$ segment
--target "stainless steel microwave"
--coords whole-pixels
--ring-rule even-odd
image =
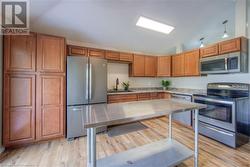
[[[200,68],[201,74],[214,74],[233,73],[237,73],[241,72],[244,73],[248,72],[248,58],[247,54],[240,52],[234,52],[236,53],[231,53],[217,56],[202,58],[200,61]]]

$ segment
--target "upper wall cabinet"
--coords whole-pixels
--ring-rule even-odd
[[[219,51],[218,46],[219,48],[218,44],[213,44],[215,45],[211,45],[203,48],[200,48],[200,56],[203,57],[215,56],[218,55]]]
[[[121,52],[120,55],[120,61],[132,62],[133,60],[133,54],[129,53],[127,53]]]
[[[157,76],[162,77],[167,77],[171,76],[171,56],[160,56],[158,57],[157,58]]]
[[[238,38],[225,41],[224,41],[220,43],[219,44],[219,54],[224,54],[232,52],[242,51],[240,50],[245,48],[243,47],[248,47],[244,45],[246,42],[245,43],[246,39],[242,37],[243,38]]]
[[[130,76],[137,77],[141,77],[145,75],[145,56],[136,54],[134,54],[133,58],[133,62],[130,66]]]
[[[68,55],[73,56],[87,56],[87,49],[83,47],[76,46],[70,45],[68,45]]]
[[[37,37],[37,61],[38,71],[43,72],[65,72],[65,67],[64,69],[66,56],[65,53],[65,39],[61,37],[57,37],[53,36],[45,35],[38,34]]]
[[[93,48],[89,48],[88,51],[88,55],[91,57],[105,58],[105,50],[97,49]]]
[[[114,60],[119,61],[120,59],[120,53],[115,51],[106,51],[106,59],[109,60]]]
[[[184,76],[185,73],[184,68],[185,64],[184,61],[185,59],[184,54],[179,54],[172,56],[172,76]]]
[[[4,64],[4,68],[5,72],[15,71],[30,72],[35,72],[36,70],[36,34],[32,33],[29,34],[31,35],[19,35],[13,36],[15,35],[4,36],[4,59],[5,63]]]
[[[200,58],[199,49],[198,49],[196,50],[195,50],[184,53],[184,70],[185,76],[196,76],[200,75]]]
[[[154,56],[145,56],[145,68],[144,66],[145,70],[145,76],[153,77],[156,76],[156,57]]]

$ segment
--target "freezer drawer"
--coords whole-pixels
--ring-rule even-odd
[[[88,105],[84,105],[82,106],[71,106],[67,108],[67,138],[68,140],[73,139],[77,137],[86,136],[86,130],[84,127],[84,122],[86,114],[87,108],[88,110]],[[107,130],[107,127],[99,127],[101,128],[97,128],[97,133],[102,132]]]

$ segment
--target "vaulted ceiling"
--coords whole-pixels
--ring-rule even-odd
[[[91,44],[105,48],[111,48],[126,51],[130,51],[161,55],[166,54],[172,50],[178,45],[183,44],[186,49],[197,47],[199,46],[199,38],[205,37],[205,44],[219,40],[224,30],[222,23],[223,20],[228,19],[229,21],[228,29],[230,36],[234,35],[235,0],[30,0],[31,29],[33,31],[63,36],[72,41],[79,41],[85,43]],[[174,31],[168,35],[140,28],[135,26],[137,20],[139,16],[143,16],[171,25],[175,27]]]

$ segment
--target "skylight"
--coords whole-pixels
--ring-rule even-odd
[[[148,29],[159,32],[163,33],[168,34],[175,28],[172,26],[167,25],[153,20],[140,16],[136,24],[136,26],[142,27]]]

